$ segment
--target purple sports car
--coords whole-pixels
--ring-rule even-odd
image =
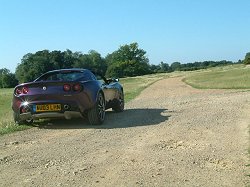
[[[15,87],[13,97],[12,105],[14,121],[18,124],[27,123],[32,123],[34,119],[49,118],[64,118],[68,119],[80,117],[87,117],[91,125],[97,125],[102,124],[105,118],[105,109],[111,108],[117,112],[122,112],[124,109],[124,100],[123,87],[118,81],[118,79],[107,79],[104,77],[97,75],[86,69],[61,69],[59,70],[49,71],[32,82],[21,84]]]

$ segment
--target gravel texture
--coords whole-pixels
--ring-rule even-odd
[[[249,137],[248,128],[250,120],[250,92],[238,90],[200,90],[192,88],[181,81],[181,78],[169,78],[157,82],[146,89],[137,98],[126,104],[126,110],[122,113],[107,112],[105,123],[101,126],[91,126],[81,119],[67,121],[63,120],[51,121],[46,125],[0,137],[0,186],[102,186],[203,186],[238,186],[245,186],[249,185],[248,148]]]

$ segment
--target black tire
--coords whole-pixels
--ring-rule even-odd
[[[25,125],[25,124],[29,125],[33,123],[33,119],[27,120],[21,120],[18,113],[14,112],[13,111],[13,116],[15,124],[20,125]]]
[[[88,119],[90,124],[93,125],[100,125],[104,122],[105,116],[105,100],[103,94],[99,93],[98,96],[97,101],[94,107],[88,111]]]
[[[124,110],[124,95],[123,91],[120,91],[119,94],[119,98],[114,101],[114,104],[112,108],[115,112],[123,112]]]

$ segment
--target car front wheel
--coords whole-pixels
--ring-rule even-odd
[[[124,109],[124,94],[122,90],[119,94],[119,98],[115,100],[115,102],[112,108],[115,112],[122,112]]]

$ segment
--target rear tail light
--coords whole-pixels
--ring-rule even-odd
[[[20,88],[16,88],[15,93],[17,95],[23,94],[27,94],[29,91],[28,87],[22,87],[24,88],[18,87]]]
[[[82,87],[80,84],[76,84],[73,86],[73,90],[75,91],[79,91],[83,88]]]
[[[18,96],[19,95],[22,93],[22,90],[19,88],[17,88],[15,92]]]
[[[23,87],[22,92],[23,94],[27,94],[29,91],[28,87]]]
[[[71,86],[68,84],[64,84],[63,86],[63,90],[66,91],[70,91],[71,90]]]

